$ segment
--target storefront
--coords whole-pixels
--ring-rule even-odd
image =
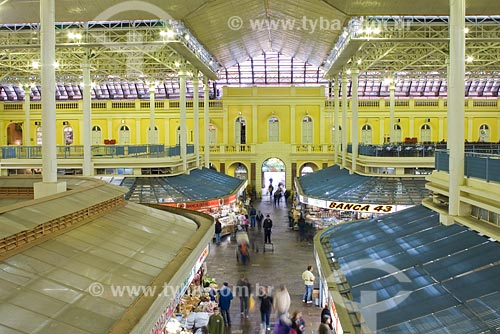
[[[237,215],[242,209],[242,203],[238,201],[238,194],[232,194],[218,199],[214,199],[203,201],[198,201],[178,203],[161,204],[162,206],[177,207],[184,208],[201,212],[206,213],[219,220],[222,226],[222,235],[232,234],[235,230],[238,222],[237,219]]]

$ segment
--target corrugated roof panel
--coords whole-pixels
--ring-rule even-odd
[[[135,204],[129,203],[125,207],[119,208],[75,229],[41,243],[11,257],[0,263],[0,332],[6,327],[25,333],[80,333],[85,334],[96,333],[105,333],[110,327],[136,299],[138,295],[126,293],[115,295],[111,294],[111,286],[148,286],[151,282],[175,257],[179,250],[197,230],[198,225],[187,218]],[[95,283],[102,284],[105,292],[99,297],[89,295],[89,286]]]
[[[342,288],[350,287],[349,291],[358,305],[368,325],[377,333],[485,333],[492,328],[499,328],[500,292],[498,281],[500,274],[500,244],[459,225],[447,226],[441,225],[437,214],[420,206],[366,221],[361,221],[334,226],[322,234],[330,244],[328,252],[332,251],[340,267],[339,275],[343,274],[347,281]],[[466,303],[474,306],[464,307]]]
[[[298,182],[303,190],[304,195],[313,198],[335,201],[366,203],[412,205],[419,205],[423,199],[429,195],[429,191],[425,187],[426,180],[422,179],[397,178],[391,179],[380,177],[369,177],[356,174],[351,175],[347,169],[341,169],[336,165],[315,172],[304,175],[298,178]]]

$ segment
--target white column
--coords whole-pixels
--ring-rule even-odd
[[[448,91],[448,129],[453,130],[448,132],[448,140],[450,152],[449,163],[449,216],[456,216],[460,214],[459,209],[459,204],[460,187],[463,183],[464,173],[464,101],[465,59],[465,0],[450,0],[450,20],[449,24],[450,36],[450,48],[449,46],[450,59]]]
[[[390,138],[389,142],[394,144],[395,134],[395,83],[392,79],[391,82],[389,86],[390,99],[389,104],[390,102],[390,130],[389,134]]]
[[[91,151],[91,91],[90,68],[90,64],[86,62],[82,64],[83,76],[83,97],[82,95],[83,103],[83,127],[82,131],[83,137],[83,176],[92,176],[93,174]]]
[[[41,78],[42,90],[41,94],[42,106],[42,182],[34,183],[34,198],[36,199],[47,196],[66,191],[66,182],[57,182],[57,163],[56,140],[56,112],[55,89],[56,84],[55,77],[55,0],[41,0],[40,5],[41,31],[40,35],[41,39]]]
[[[341,139],[339,135],[339,103],[339,95],[340,87],[339,82],[337,78],[335,78],[334,87],[334,130],[335,128],[334,137],[334,162],[335,164],[339,164],[339,157],[340,143]]]
[[[297,144],[296,139],[296,121],[295,123],[296,115],[296,106],[297,105],[294,104],[290,105],[290,136],[291,144],[293,145]]]
[[[358,146],[359,142],[358,127],[358,81],[359,69],[352,69],[352,97],[351,101],[352,103],[351,107],[352,115],[351,122],[351,126],[352,140],[351,138],[352,146],[352,167],[350,173],[351,174],[355,173],[357,166]]]
[[[196,167],[198,168],[200,167],[199,144],[199,84],[198,75],[196,72],[192,82],[193,86],[193,107],[194,129],[194,152],[196,159]]]
[[[149,82],[149,87],[150,117],[150,121],[148,135],[148,144],[157,144],[157,140],[155,134],[155,94],[156,84],[155,82],[151,82],[150,84]]]
[[[23,145],[26,146],[31,146],[32,144],[30,138],[31,140],[30,118],[30,99],[31,87],[28,83],[23,87],[24,89],[25,98],[23,106],[25,115],[23,131]]]
[[[346,168],[347,150],[347,135],[348,131],[347,126],[347,93],[348,95],[347,88],[347,77],[345,71],[342,74],[341,83],[342,87],[342,160],[341,169]]]
[[[209,152],[210,154],[209,141],[209,122],[210,124],[209,117],[209,90],[208,81],[207,77],[204,77],[204,152],[204,159],[205,167],[209,169],[210,163],[210,157]]]
[[[42,162],[42,172],[43,182],[57,182],[57,167],[56,144],[56,112],[55,89],[56,85],[55,76],[55,64],[56,60],[55,55],[55,0],[40,0],[41,18],[41,81],[42,87],[41,91],[42,113],[42,153],[43,157]]]
[[[183,171],[188,174],[187,167],[187,136],[186,113],[186,75],[183,71],[179,73],[180,91],[180,136],[181,134],[180,143],[180,153],[182,158],[183,166]]]

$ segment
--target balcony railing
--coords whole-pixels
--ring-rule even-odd
[[[117,157],[136,158],[163,158],[180,156],[180,145],[173,146],[155,145],[91,145],[91,152],[92,158],[113,158]],[[2,159],[42,159],[42,146],[2,146],[0,149],[0,155]],[[66,145],[56,147],[56,155],[58,159],[83,159],[83,145]],[[189,144],[186,148],[187,154],[194,154],[194,145]]]
[[[464,175],[467,177],[473,177],[482,179],[488,181],[500,182],[500,145],[497,144],[496,153],[493,148],[490,154],[471,151],[465,151],[464,170]],[[449,152],[446,150],[437,150],[435,157],[435,169],[439,171],[444,171],[449,172]]]

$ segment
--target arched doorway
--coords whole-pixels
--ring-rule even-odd
[[[156,125],[155,124],[153,132],[152,130],[151,132],[151,127],[148,127],[148,136],[149,144],[158,144],[158,129]]]
[[[98,126],[96,125],[92,127],[92,142],[91,140],[92,145],[100,145],[103,143],[102,134],[101,128]]]
[[[397,143],[402,142],[402,129],[400,125],[399,124],[395,124],[394,127],[394,140],[393,138],[392,142]]]
[[[123,124],[120,128],[119,133],[119,143],[123,145],[131,144],[130,143],[130,130],[128,126],[124,125]]]
[[[313,144],[313,127],[312,118],[308,116],[305,116],[302,120],[302,144]]]
[[[268,141],[273,142],[278,142],[279,140],[279,121],[277,117],[270,117],[268,121]]]
[[[246,144],[246,120],[242,117],[238,117],[235,122],[235,143],[238,144]]]
[[[336,143],[338,141],[340,144],[342,141],[342,126],[341,128],[340,124],[337,132],[334,125],[332,128],[331,133],[331,139],[332,143]]]
[[[364,144],[371,144],[372,142],[372,129],[370,125],[366,124],[365,123],[362,127],[361,132],[361,143]]]
[[[432,137],[431,128],[428,124],[423,124],[421,127],[421,142],[430,142],[432,141]]]
[[[23,135],[22,131],[22,123],[10,123],[7,127],[7,145],[21,145],[23,144],[22,139]]]
[[[68,126],[67,126],[63,128],[64,143],[65,145],[69,145],[73,144],[73,131],[72,127]]]
[[[209,145],[216,145],[217,143],[217,137],[216,126],[212,124],[209,124],[208,131],[209,131],[208,142],[209,140]]]
[[[271,183],[275,191],[280,185],[284,190],[286,187],[286,179],[285,164],[281,159],[277,158],[269,158],[263,162],[261,172],[262,195],[265,196],[266,194],[269,195],[268,192],[269,186]]]
[[[479,133],[479,142],[489,142],[490,140],[490,134],[489,127],[487,124],[483,124],[480,126]]]

